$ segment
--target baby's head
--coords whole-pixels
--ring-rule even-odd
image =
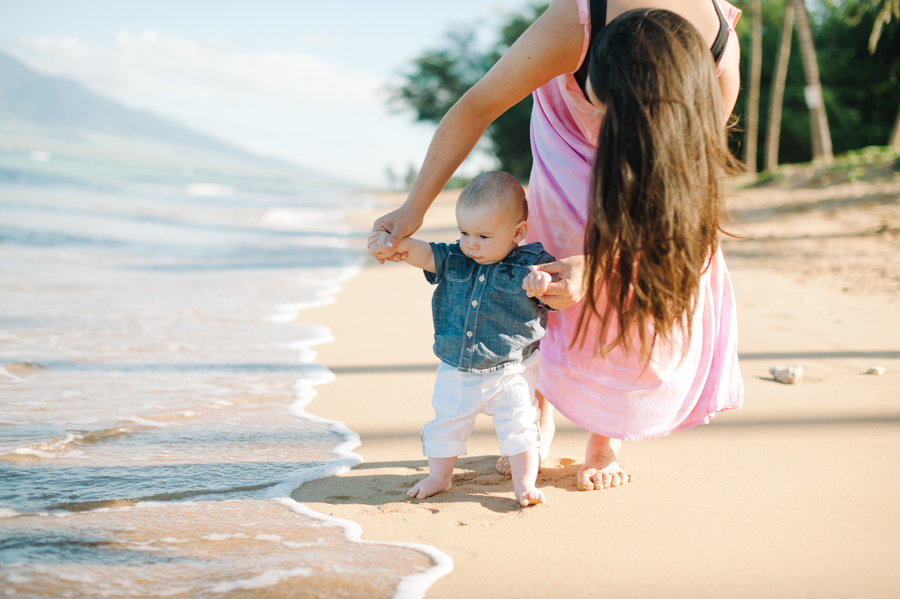
[[[519,182],[511,175],[501,172],[487,172],[476,177],[464,188],[457,201],[456,208],[456,216],[460,234],[460,247],[464,254],[480,264],[492,264],[505,258],[526,237],[528,209],[524,190]]]

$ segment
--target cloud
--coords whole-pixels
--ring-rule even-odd
[[[384,84],[382,77],[341,67],[299,52],[252,52],[224,39],[197,40],[147,31],[137,35],[124,30],[107,43],[95,43],[76,37],[35,37],[4,41],[1,49],[39,72],[68,77],[99,93],[132,107],[148,110],[248,150],[269,155],[346,178],[374,184],[383,182],[386,165],[404,173],[410,164],[421,164],[435,126],[429,123],[414,123],[410,114],[392,114],[385,105]]]
[[[4,49],[29,66],[41,72],[73,78],[99,93],[121,98],[149,95],[174,99],[223,99],[266,104],[294,105],[305,109],[325,107],[331,108],[383,104],[381,93],[383,82],[367,74],[349,72],[321,60],[299,53],[269,52],[252,53],[220,39],[202,41],[168,36],[149,30],[137,35],[121,30],[111,44],[92,44],[75,37],[36,37],[8,42]]]

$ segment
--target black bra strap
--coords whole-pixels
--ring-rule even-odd
[[[714,7],[718,16],[720,25],[717,36],[711,48],[714,59],[717,64],[720,60],[724,52],[728,36],[728,24],[716,1],[717,0],[713,0]]]
[[[587,98],[586,84],[588,73],[591,50],[596,40],[606,25],[607,9],[607,0],[590,0],[590,38],[587,51],[581,66],[574,74],[575,80]]]
[[[575,79],[587,99],[586,84],[588,74],[591,51],[595,42],[606,25],[607,9],[607,0],[590,0],[590,17],[591,29],[588,50],[580,67],[574,74]],[[719,20],[719,29],[711,50],[716,64],[722,58],[728,38],[728,23],[715,0],[712,1]]]

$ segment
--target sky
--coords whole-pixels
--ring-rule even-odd
[[[146,109],[243,148],[368,185],[386,185],[388,168],[401,175],[422,162],[435,125],[414,122],[415,113],[388,108],[386,88],[402,81],[400,74],[412,59],[428,48],[440,47],[444,34],[462,26],[477,26],[483,46],[491,42],[505,13],[526,9],[529,0],[454,0],[448,3],[425,0],[318,0],[157,0],[149,1],[77,0],[0,0],[0,51],[10,54],[38,72],[72,78],[95,92],[135,108]],[[460,169],[463,174],[491,165],[490,158],[476,152]]]

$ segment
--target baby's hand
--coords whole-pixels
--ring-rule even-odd
[[[386,260],[390,260],[396,262],[402,261],[406,259],[407,253],[395,252],[392,256],[385,245],[389,237],[389,233],[382,231],[375,231],[370,236],[368,240],[368,252],[382,263]]]
[[[549,285],[552,281],[552,274],[542,271],[531,271],[523,280],[522,287],[526,292],[528,297],[541,297],[547,292]]]

